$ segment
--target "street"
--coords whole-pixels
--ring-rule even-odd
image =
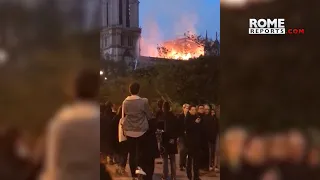
[[[126,171],[128,175],[120,177],[116,175],[115,170],[116,172],[116,167],[113,165],[108,165],[108,169],[111,174],[112,174],[113,178],[113,180],[131,180],[130,174],[129,165],[126,166]],[[162,172],[162,160],[160,159],[156,159],[155,170],[155,171],[153,179],[156,180],[161,180]],[[220,180],[220,177],[215,177],[211,175],[213,173],[211,172],[207,173],[204,173],[206,174],[200,173],[202,174],[200,178],[202,179],[200,180]],[[183,172],[179,170],[178,165],[177,164],[177,180],[187,180],[186,174],[184,170]],[[178,159],[178,154],[177,156],[177,161]],[[179,162],[178,160],[177,162]]]

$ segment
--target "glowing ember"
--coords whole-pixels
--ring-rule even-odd
[[[194,42],[196,41],[191,40],[188,38],[181,38],[172,41],[168,41],[163,43],[162,45],[158,46],[159,57],[163,58],[181,60],[188,60],[191,58],[196,58],[202,55],[204,55],[204,46],[201,44]]]

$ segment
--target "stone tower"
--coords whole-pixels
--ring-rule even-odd
[[[101,51],[101,55],[104,59],[117,61],[124,60],[131,63],[140,55],[140,51],[138,46],[141,33],[141,29],[139,26],[139,0],[102,0],[101,8],[102,20],[102,30],[100,34],[101,44],[100,42]]]

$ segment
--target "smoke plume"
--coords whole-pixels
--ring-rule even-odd
[[[141,56],[149,56],[156,57],[158,56],[157,45],[162,43],[166,41],[181,37],[188,31],[196,34],[196,25],[198,21],[198,16],[194,11],[197,5],[194,2],[194,0],[164,0],[160,1],[152,0],[141,0],[140,7],[140,15],[142,30],[142,36],[140,42]]]

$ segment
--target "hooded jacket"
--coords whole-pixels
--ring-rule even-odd
[[[139,137],[143,135],[149,128],[148,122],[152,117],[152,113],[149,107],[148,101],[146,98],[142,98],[136,95],[131,95],[133,96],[129,96],[124,100],[123,105],[123,115],[125,118],[123,122],[123,129],[126,136],[133,137]]]

